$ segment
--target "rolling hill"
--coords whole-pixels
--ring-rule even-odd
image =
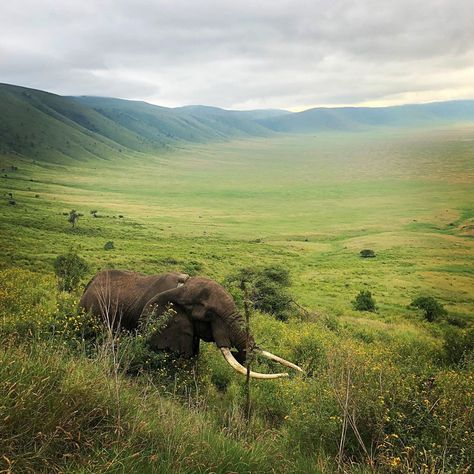
[[[465,100],[463,101],[455,101],[384,107],[351,107],[315,108],[296,113],[264,118],[257,121],[262,125],[276,132],[293,133],[311,133],[322,130],[356,131],[376,126],[385,127],[428,126],[474,120],[474,100]]]
[[[201,143],[230,140],[235,138],[270,137],[280,133],[313,133],[319,131],[357,131],[375,127],[429,126],[469,121],[474,121],[474,101],[458,101],[376,108],[351,107],[331,108],[316,108],[297,113],[279,110],[234,111],[199,105],[171,108],[162,107],[139,101],[87,96],[66,97],[42,91],[0,83],[0,154],[21,156],[40,161],[55,162],[68,162],[72,160],[112,159],[120,154],[125,156],[140,153],[150,154],[172,149],[187,143]]]

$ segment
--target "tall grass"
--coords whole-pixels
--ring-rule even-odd
[[[382,471],[467,471],[474,460],[474,365],[466,358],[462,365],[452,365],[445,357],[439,339],[425,335],[378,339],[375,335],[369,343],[330,319],[277,321],[260,314],[253,315],[253,332],[267,347],[300,364],[306,371],[306,376],[294,376],[290,379],[252,384],[252,416],[248,423],[244,415],[244,379],[227,366],[213,346],[206,344],[198,361],[189,363],[158,356],[152,360],[141,337],[109,334],[95,339],[88,337],[91,321],[74,311],[75,297],[56,293],[55,279],[23,271],[2,271],[0,309],[2,344],[0,359],[0,467],[13,472],[285,472]],[[258,360],[257,370],[272,370],[271,361]],[[28,279],[29,285],[23,285],[20,298],[17,288]]]

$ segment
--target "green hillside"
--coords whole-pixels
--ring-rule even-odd
[[[274,136],[279,133],[311,133],[323,131],[367,131],[374,127],[393,127],[434,126],[474,121],[474,101],[462,101],[380,108],[317,108],[298,113],[276,110],[233,111],[199,105],[174,108],[161,107],[144,102],[102,97],[67,97],[12,85],[0,84],[0,153],[48,162],[86,161],[92,159],[115,159],[119,156],[130,156],[138,154],[154,154],[178,148],[184,144],[218,142],[233,139],[243,139]]]
[[[364,107],[314,108],[302,112],[271,117],[259,120],[260,124],[277,132],[294,133],[310,133],[323,130],[337,130],[341,131],[364,130],[373,126],[384,127],[431,126],[474,120],[474,101],[470,100],[456,101],[374,108]]]
[[[175,141],[202,142],[221,140],[237,137],[258,136],[265,136],[272,133],[269,129],[259,124],[253,120],[260,115],[251,115],[247,116],[245,112],[234,112],[212,107],[198,106],[184,107],[172,109],[149,104],[145,102],[124,100],[112,98],[88,97],[75,97],[76,101],[91,108],[117,123],[152,141],[158,139],[166,142]]]
[[[140,102],[106,98],[82,97],[65,97],[41,91],[10,85],[0,84],[0,153],[21,156],[40,161],[55,162],[66,162],[71,160],[108,159],[119,156],[119,153],[126,155],[161,152],[183,142],[192,143],[227,140],[231,138],[270,135],[272,131],[243,116],[217,109],[218,113],[208,111],[204,114],[192,108],[171,109]]]

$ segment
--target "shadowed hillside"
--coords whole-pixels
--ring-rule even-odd
[[[105,159],[115,157],[120,153],[154,153],[168,149],[179,143],[193,143],[228,140],[232,138],[270,135],[274,132],[257,123],[252,118],[269,116],[263,112],[232,112],[206,107],[187,107],[172,109],[153,105],[143,102],[106,98],[84,97],[65,97],[41,91],[3,84],[0,88],[0,153],[19,155],[41,161],[60,162],[71,159],[81,161],[93,158]]]
[[[231,111],[218,108],[199,105],[174,108],[161,107],[144,102],[100,97],[67,97],[12,85],[0,84],[0,153],[18,155],[39,161],[56,162],[67,162],[71,160],[110,159],[123,155],[129,156],[138,153],[153,154],[172,149],[184,144],[224,141],[237,138],[270,137],[280,133],[313,133],[319,131],[359,131],[377,127],[433,126],[474,120],[474,101],[460,101],[381,108],[317,108],[298,113],[276,110]]]

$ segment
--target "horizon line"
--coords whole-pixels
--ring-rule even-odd
[[[8,86],[21,88],[56,95],[62,97],[86,97],[106,99],[114,99],[133,102],[141,102],[150,105],[170,109],[176,109],[188,107],[203,107],[214,108],[226,111],[235,112],[247,112],[263,110],[272,110],[290,113],[299,113],[316,109],[348,109],[346,108],[372,109],[393,108],[407,106],[427,105],[430,104],[456,102],[474,101],[474,98],[460,98],[438,99],[416,102],[403,102],[384,105],[363,105],[372,101],[362,102],[354,104],[336,104],[314,105],[302,107],[289,107],[285,108],[275,107],[246,109],[232,108],[227,108],[220,106],[195,103],[173,106],[165,106],[149,100],[133,98],[134,99],[112,96],[89,94],[69,94],[63,95],[49,90],[15,84],[0,82],[0,86]]]

